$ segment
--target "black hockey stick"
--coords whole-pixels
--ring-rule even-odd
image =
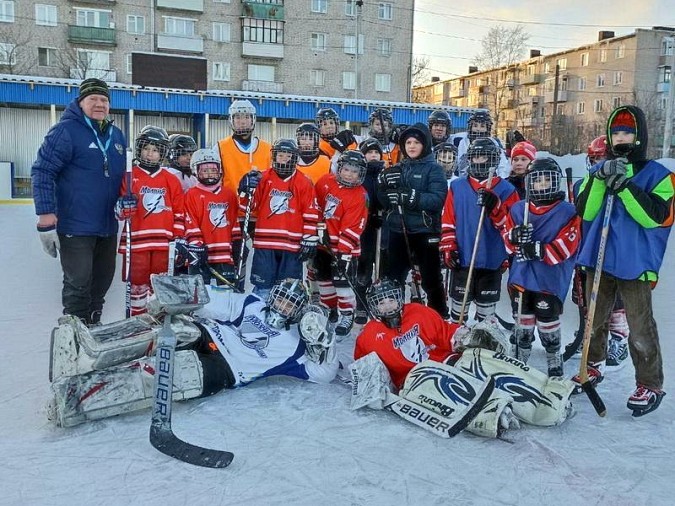
[[[125,317],[128,318],[131,316],[131,275],[130,271],[131,267],[131,240],[132,236],[131,229],[131,218],[127,217],[125,225],[126,238],[125,253],[125,275],[126,279],[125,294]],[[133,155],[131,149],[127,149],[126,160],[127,195],[129,198],[132,194],[132,185],[133,179],[132,175],[133,165]]]
[[[175,350],[177,339],[170,325],[172,315],[166,315],[164,324],[158,335],[156,355],[154,399],[153,411],[149,437],[151,445],[164,454],[187,463],[208,468],[225,468],[232,462],[234,455],[230,452],[205,448],[190,444],[177,437],[172,430],[171,423],[172,398]]]

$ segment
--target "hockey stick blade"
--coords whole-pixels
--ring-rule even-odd
[[[562,356],[563,361],[567,361],[576,354],[580,347],[583,341],[583,332],[576,332],[574,340],[571,343],[567,344],[563,353]]]
[[[589,399],[598,416],[603,417],[606,415],[606,407],[603,401],[597,392],[597,391],[589,379],[581,384],[581,389],[585,392]]]
[[[215,468],[225,468],[232,462],[234,455],[230,452],[205,448],[190,444],[178,438],[169,427],[152,424],[150,431],[150,442],[157,450],[166,455],[187,463],[202,467]]]
[[[504,319],[496,313],[495,314],[495,315],[500,325],[506,329],[506,330],[511,331],[513,330],[515,326],[515,322],[509,322]]]

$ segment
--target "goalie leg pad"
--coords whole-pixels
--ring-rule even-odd
[[[53,398],[48,408],[49,416],[58,426],[68,427],[80,424],[90,420],[100,419],[146,408],[152,405],[154,393],[154,359],[147,357],[127,364],[103,370],[96,370],[80,375],[58,378],[52,385]],[[175,355],[175,362],[173,392],[173,399],[178,401],[201,396],[203,389],[203,375],[201,363],[195,351],[178,351]]]
[[[466,350],[460,359],[454,365],[480,380],[485,380],[490,377],[494,378],[496,388],[510,395],[513,399],[512,409],[515,415],[521,420],[532,425],[545,426],[559,425],[572,413],[571,404],[569,399],[575,385],[569,380],[558,378],[550,378],[542,372],[530,367],[518,360],[501,353],[476,348],[471,350]]]
[[[355,410],[367,406],[373,409],[383,409],[386,403],[387,395],[393,391],[394,387],[389,373],[386,367],[379,357],[375,352],[372,352],[350,364],[349,369],[352,380],[352,393],[350,403],[350,409]]]

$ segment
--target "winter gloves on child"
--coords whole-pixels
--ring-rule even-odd
[[[43,250],[49,255],[55,258],[57,257],[57,252],[60,248],[59,238],[56,229],[56,224],[41,227],[39,224],[37,227],[39,233],[39,237],[42,245]]]
[[[599,169],[595,173],[595,177],[604,181],[608,189],[616,193],[622,190],[625,186],[628,180],[627,173],[627,166],[628,160],[621,158],[605,161]]]

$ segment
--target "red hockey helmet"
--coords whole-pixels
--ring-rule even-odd
[[[608,153],[607,136],[605,135],[601,135],[593,140],[589,145],[587,151],[587,164],[589,168],[594,165],[599,161],[607,158]]]

